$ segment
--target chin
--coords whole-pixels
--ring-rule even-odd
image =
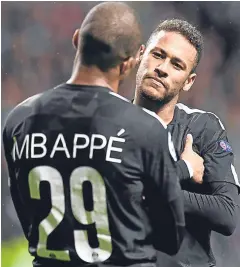
[[[162,93],[157,90],[156,89],[151,87],[152,88],[147,87],[149,88],[142,88],[141,91],[141,96],[142,96],[147,99],[155,101],[163,101],[166,96],[162,91]]]
[[[162,93],[153,88],[142,88],[140,92],[141,92],[141,96],[146,99],[153,102],[158,105],[161,106],[166,104],[170,102],[176,95],[177,94],[168,94],[165,92]]]

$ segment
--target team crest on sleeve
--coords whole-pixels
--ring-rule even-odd
[[[229,143],[223,140],[220,140],[219,143],[220,146],[224,151],[229,152],[233,152],[232,148]]]

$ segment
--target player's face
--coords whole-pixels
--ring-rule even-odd
[[[197,53],[196,49],[180,34],[173,32],[160,31],[152,40],[144,52],[142,58],[137,74],[136,83],[136,91],[145,97],[158,101],[164,101],[168,102],[176,96],[182,90],[188,91],[195,80],[196,74],[190,74],[195,62],[195,60]]]

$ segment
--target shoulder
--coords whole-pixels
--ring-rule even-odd
[[[28,98],[20,103],[15,107],[11,110],[7,117],[5,122],[4,127],[5,130],[9,130],[15,127],[19,124],[23,122],[25,118],[29,117],[32,113],[32,111],[36,103],[41,96],[43,94],[38,94]]]
[[[125,118],[131,122],[132,123],[133,119],[135,124],[140,124],[141,126],[145,126],[145,128],[142,128],[142,131],[149,129],[149,127],[161,128],[162,129],[167,129],[167,125],[157,116],[157,114],[149,110],[136,105],[127,99],[113,92],[108,93],[119,100],[118,101],[118,102],[122,102],[122,104],[125,109],[124,108],[125,114]]]
[[[168,145],[168,135],[167,126],[157,115],[157,114],[149,110],[136,105],[119,95],[111,92],[110,94],[118,99],[124,103],[121,105],[118,113],[120,113],[118,121],[123,120],[128,129],[131,129],[131,135],[137,144],[142,148],[147,151],[158,151],[158,148],[162,149]]]
[[[161,118],[155,113],[147,109],[143,108],[141,108],[141,112],[143,112],[143,116],[146,116],[146,120],[151,121],[151,127],[148,128],[146,133],[147,139],[147,150],[149,151],[156,156],[157,160],[159,157],[164,151],[169,151],[171,155],[175,162],[177,159],[175,149],[172,141],[172,137],[170,133],[167,129],[167,126]]]
[[[179,103],[176,105],[180,112],[182,116],[189,119],[189,127],[192,129],[201,130],[205,129],[207,131],[220,131],[218,130],[224,131],[225,129],[224,125],[220,119],[215,113],[198,109],[191,108],[181,103]]]
[[[179,117],[189,116],[187,125],[188,131],[193,136],[194,144],[198,149],[201,153],[205,153],[210,147],[214,146],[218,146],[219,142],[224,140],[224,144],[230,148],[230,146],[228,143],[227,132],[222,122],[219,117],[215,114],[211,112],[197,109],[192,109],[182,104],[177,104],[177,106],[180,110],[181,114]]]

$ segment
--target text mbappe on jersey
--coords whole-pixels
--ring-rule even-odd
[[[121,154],[123,150],[120,143],[125,143],[125,139],[119,136],[126,130],[122,129],[116,136],[111,136],[107,139],[104,135],[98,134],[93,134],[89,136],[85,134],[75,134],[74,133],[71,144],[68,139],[67,143],[64,136],[61,132],[55,138],[52,146],[47,145],[47,136],[42,133],[34,133],[25,135],[23,142],[19,143],[16,137],[13,137],[13,141],[12,157],[14,161],[24,158],[27,159],[37,159],[45,157],[53,158],[59,153],[67,158],[76,158],[79,150],[88,149],[88,155],[91,160],[94,156],[94,152],[98,150],[102,150],[106,151],[105,156],[105,160],[116,163],[122,163]]]

